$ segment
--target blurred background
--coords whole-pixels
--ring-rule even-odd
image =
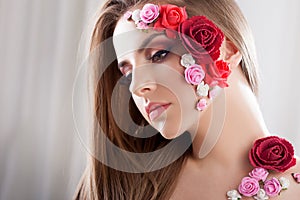
[[[71,199],[85,165],[87,152],[81,143],[74,124],[72,109],[72,96],[73,86],[79,66],[78,60],[82,59],[77,53],[85,49],[85,43],[83,39],[89,30],[88,25],[95,12],[102,2],[93,0],[0,0],[0,131],[0,200],[7,200],[50,200]],[[252,28],[256,42],[262,82],[259,100],[266,122],[271,133],[282,135],[294,143],[298,156],[300,152],[300,102],[299,82],[300,66],[297,61],[300,56],[300,20],[300,0],[267,0],[259,1],[237,0]]]

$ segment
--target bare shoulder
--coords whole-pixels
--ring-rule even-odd
[[[279,173],[273,176],[279,177],[277,178],[283,177],[289,180],[290,183],[288,189],[284,191],[282,191],[278,197],[278,199],[284,199],[295,200],[299,200],[300,192],[300,184],[295,181],[292,175],[294,173],[300,173],[300,160],[299,158],[295,158],[297,159],[296,165],[285,172],[283,173]]]

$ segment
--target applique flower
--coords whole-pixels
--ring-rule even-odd
[[[181,56],[181,65],[185,67],[186,68],[190,67],[190,66],[195,64],[195,61],[191,54],[185,54]]]
[[[290,181],[286,178],[285,177],[281,177],[280,176],[279,181],[281,185],[283,191],[284,190],[288,189],[289,185],[290,185]]]
[[[209,86],[202,81],[197,87],[197,92],[196,92],[198,96],[203,97],[204,97],[208,96],[209,88]]]
[[[201,83],[205,76],[205,73],[203,69],[200,65],[195,64],[191,66],[190,67],[185,69],[184,74],[185,72],[185,79],[188,83],[193,85],[197,85]]]
[[[266,195],[266,193],[264,189],[260,189],[257,194],[258,195],[254,196],[254,199],[259,200],[266,200],[270,198]]]
[[[277,196],[281,190],[282,188],[280,183],[278,179],[273,177],[272,179],[268,180],[264,183],[264,190],[265,190],[267,195],[271,197]]]
[[[220,48],[224,38],[224,34],[215,24],[204,16],[194,16],[182,22],[179,27],[178,30],[180,34],[179,35],[182,41],[184,46],[193,56],[199,63],[208,64],[218,59],[220,55]]]
[[[257,194],[260,188],[259,183],[255,178],[248,177],[244,177],[241,182],[238,188],[239,193],[240,193],[245,196],[249,197],[253,196]]]
[[[276,136],[270,136],[268,137],[267,137],[256,140],[254,144],[249,153],[249,159],[251,164],[255,167],[262,167],[266,169],[274,170],[279,172],[283,172],[285,171],[296,164],[296,160],[294,157],[294,150],[292,145],[286,140],[282,138],[280,138]]]
[[[178,26],[188,18],[188,16],[186,12],[185,7],[179,7],[175,5],[168,4],[166,5],[162,5],[160,8],[160,16],[156,22],[154,24],[154,29],[165,29],[166,33],[166,35],[170,38],[177,38],[177,35],[176,35],[178,28]]]
[[[207,75],[205,78],[205,82],[211,86],[212,87],[216,86],[217,85],[222,88],[227,87],[228,87],[227,79],[231,73],[231,71],[228,65],[228,63],[221,60],[219,60],[212,64],[206,65],[206,70]]]
[[[147,3],[149,4],[145,4],[142,9],[140,13],[140,19],[146,24],[147,24],[151,23],[155,21],[159,15],[159,6],[153,4]]]
[[[146,24],[142,21],[141,21],[137,23],[137,28],[139,29],[141,29],[145,30],[149,28],[147,24]]]
[[[230,190],[232,191],[228,191],[227,194],[229,200],[238,200],[242,198],[240,194],[239,194],[237,190]]]
[[[124,14],[124,17],[127,21],[132,15],[132,11],[128,11]]]
[[[207,103],[206,99],[200,99],[197,104],[196,106],[197,110],[202,111],[207,107]]]
[[[269,174],[267,170],[263,168],[256,168],[252,170],[249,174],[250,177],[254,178],[259,181],[261,181],[259,180],[265,181],[268,175]]]
[[[294,179],[297,183],[300,183],[300,173],[292,173],[292,175]]]
[[[131,17],[132,19],[135,23],[136,24],[138,24],[139,23],[141,19],[140,15],[141,11],[140,9],[136,9],[138,10],[134,10],[132,13]]]

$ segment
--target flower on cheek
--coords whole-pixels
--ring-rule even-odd
[[[241,194],[245,196],[250,197],[257,194],[260,188],[259,183],[255,178],[246,177],[245,176],[242,180],[241,184],[239,185],[238,189]]]
[[[277,195],[278,195],[281,190],[281,185],[278,179],[277,178],[273,178],[271,179],[266,181],[264,186],[264,190],[265,190],[267,195],[271,197],[273,197]]]
[[[249,152],[249,159],[251,164],[255,167],[261,167],[279,172],[283,172],[285,171],[296,164],[296,160],[294,157],[294,150],[292,145],[286,140],[282,138],[280,138],[276,136],[270,136],[268,137],[267,137],[256,140],[253,146]]]
[[[156,20],[156,19],[159,15],[159,7],[157,5],[151,4],[147,3],[149,4],[145,4],[142,9],[140,13],[140,19],[146,24],[152,23],[152,22]]]
[[[206,65],[206,73],[205,82],[211,86],[213,86],[212,87],[217,85],[222,88],[227,87],[229,86],[227,82],[227,80],[229,76],[231,73],[231,71],[228,65],[228,63],[221,60],[219,60],[212,64]]]
[[[190,67],[185,69],[185,79],[188,83],[193,85],[197,85],[201,83],[205,76],[205,72],[204,71],[200,65],[195,64],[191,66]]]
[[[176,38],[177,36],[175,33],[175,31],[177,31],[179,24],[186,20],[188,16],[187,15],[185,8],[186,7],[180,7],[173,5],[168,4],[166,5],[162,5],[160,8],[160,16],[156,22],[155,21],[154,28],[157,29],[166,29],[166,35],[170,38]]]
[[[189,19],[188,19],[181,23],[178,29],[180,38],[183,42],[183,44],[188,51],[192,54],[194,58],[201,60],[201,63],[209,64],[213,61],[215,61],[219,58],[220,54],[220,48],[224,38],[224,34],[213,22],[209,20],[204,16],[195,16]]]
[[[259,180],[265,181],[268,175],[269,174],[267,170],[263,168],[256,168],[252,170],[249,174],[250,177],[254,178],[259,181],[261,181]]]

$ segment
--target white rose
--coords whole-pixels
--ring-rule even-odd
[[[140,14],[141,10],[139,9],[135,10],[134,10],[131,17],[133,21],[134,19],[135,23],[136,25],[141,19]]]
[[[190,66],[195,64],[195,61],[191,54],[184,54],[183,56],[182,54],[181,61],[181,65],[187,68],[190,67]]]
[[[241,195],[239,194],[237,190],[230,190],[232,191],[228,191],[227,194],[229,200],[237,200],[241,199]]]
[[[203,81],[197,86],[197,95],[199,96],[206,97],[208,95],[209,87],[206,83],[205,85]]]
[[[282,178],[279,178],[279,180],[283,190],[287,189],[289,187],[290,183],[290,181],[284,177],[280,177]]]
[[[254,196],[254,199],[259,200],[266,200],[270,198],[266,195],[266,193],[264,189],[260,189],[257,194],[258,195]]]

